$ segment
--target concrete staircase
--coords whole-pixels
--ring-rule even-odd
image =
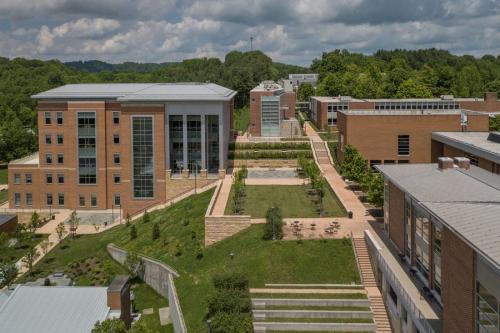
[[[353,238],[353,243],[362,279],[371,303],[371,309],[373,314],[373,318],[377,327],[377,333],[388,333],[392,332],[390,321],[388,317],[387,310],[384,303],[376,282],[375,276],[374,276],[369,252],[364,238],[361,237]]]
[[[320,164],[330,164],[330,161],[327,149],[326,150],[325,143],[323,142],[313,142],[313,147],[318,160],[319,165]]]
[[[315,284],[315,289],[308,285],[284,285],[282,289],[275,286],[269,288],[251,289],[254,332],[279,331],[287,332],[294,331],[313,332],[317,331],[366,332],[376,332],[376,326],[373,320],[373,315],[370,308],[371,302],[366,296],[366,291],[356,286],[351,289],[347,286],[342,286],[342,289],[332,288],[328,285]]]

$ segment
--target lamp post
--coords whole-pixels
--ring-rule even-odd
[[[275,229],[275,220],[273,215],[271,215],[272,223],[272,230],[273,234],[272,239],[274,241],[276,240]],[[272,209],[274,212],[275,207],[273,205]]]
[[[211,333],[211,320],[209,319],[206,320],[207,328],[207,332],[210,333]]]
[[[197,175],[198,169],[196,161],[194,161],[194,170],[195,168],[194,177],[194,191],[196,195],[197,181]]]

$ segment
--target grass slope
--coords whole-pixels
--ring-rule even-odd
[[[0,193],[0,204],[4,203],[4,202],[8,201],[9,197],[8,196],[8,190],[1,190]]]
[[[176,285],[189,332],[206,332],[205,320],[207,295],[213,293],[212,276],[223,270],[239,270],[248,275],[251,287],[263,287],[265,283],[359,283],[360,281],[350,241],[339,240],[291,242],[271,242],[262,240],[262,226],[256,225],[224,241],[207,248],[202,247],[204,236],[204,214],[214,190],[212,190],[186,199],[168,208],[150,214],[151,221],[145,224],[140,221],[136,222],[138,238],[131,241],[128,227],[120,226],[100,234],[83,236],[75,240],[66,239],[35,268],[37,274],[43,276],[57,268],[64,268],[68,263],[92,256],[97,256],[110,261],[109,268],[122,273],[123,268],[111,260],[106,251],[106,244],[112,242],[127,249],[139,252],[161,260],[173,266],[181,275],[176,280]],[[151,237],[153,224],[158,222],[161,232],[161,238],[152,242]],[[196,254],[201,246],[203,253],[202,259],[196,259]],[[236,253],[232,261],[229,256],[231,252]]]
[[[250,123],[250,111],[248,106],[237,109],[235,109],[233,114],[234,118],[233,122],[234,128],[236,131],[240,131],[244,132],[247,130]]]
[[[8,184],[8,166],[6,165],[0,165],[0,184]]]
[[[15,245],[11,247],[4,246],[0,250],[0,263],[12,263],[16,262],[25,255],[30,247],[35,246],[48,237],[44,234],[35,234],[33,239],[28,233],[23,240]]]
[[[319,213],[316,210],[316,206],[311,200],[307,193],[307,187],[300,185],[285,185],[281,186],[263,185],[250,185],[245,186],[244,213],[250,215],[254,218],[264,218],[268,209],[274,205],[280,207],[284,218],[309,217],[319,217]],[[335,194],[328,187],[323,198],[324,212],[323,217],[339,217],[347,215],[345,211]],[[234,205],[233,199],[233,188],[230,194],[229,200],[225,209],[225,214],[232,214]]]

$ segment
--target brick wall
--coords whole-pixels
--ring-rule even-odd
[[[250,91],[250,127],[249,131],[252,136],[261,136],[261,96],[272,96],[275,94],[271,91]]]
[[[405,196],[403,191],[402,191],[393,184],[389,182],[389,236],[396,246],[401,253],[404,253],[404,212]]]
[[[475,332],[474,328],[475,310],[475,255],[474,251],[451,231],[443,227],[442,238],[442,290],[443,312],[443,333],[471,333]]]

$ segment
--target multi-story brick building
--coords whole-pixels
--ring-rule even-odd
[[[407,99],[356,99],[349,96],[330,97],[314,96],[310,98],[310,117],[317,127],[323,129],[328,127],[337,125],[337,112],[349,110],[367,110],[371,111],[386,110],[400,111],[405,110],[443,111],[464,109],[465,110],[485,112],[500,112],[500,103],[495,92],[488,92],[484,94],[484,98],[455,98],[450,95],[444,95],[439,98]]]
[[[300,135],[300,129],[297,120],[294,118],[295,114],[296,95],[289,80],[282,80],[278,83],[271,81],[264,81],[250,91],[250,121],[249,132],[252,136],[261,137],[288,137]]]
[[[500,284],[500,176],[470,165],[468,158],[452,158],[441,157],[438,164],[382,165],[376,167],[385,176],[384,215],[384,230],[379,235],[365,234],[374,267],[374,271],[386,302],[395,332],[433,332],[456,333],[482,332],[499,333]]]
[[[469,159],[470,163],[493,173],[500,174],[500,132],[434,132],[432,135],[432,149],[435,151],[432,156],[465,157]]]
[[[347,144],[354,146],[371,165],[380,164],[409,163],[432,163],[439,155],[433,156],[432,143],[432,133],[438,131],[456,132],[465,131],[489,131],[489,116],[485,113],[474,111],[450,110],[342,110],[337,112],[337,125],[339,133],[339,143],[336,154],[338,160],[343,162],[344,154],[344,149]]]
[[[216,178],[225,173],[232,120],[234,91],[214,84],[80,84],[64,86],[32,96],[38,101],[39,152],[29,157],[14,161],[9,164],[9,199],[11,208],[25,208],[108,209],[122,206],[125,212],[135,212],[155,204],[164,202],[175,193],[184,191],[195,174],[200,179]]]

